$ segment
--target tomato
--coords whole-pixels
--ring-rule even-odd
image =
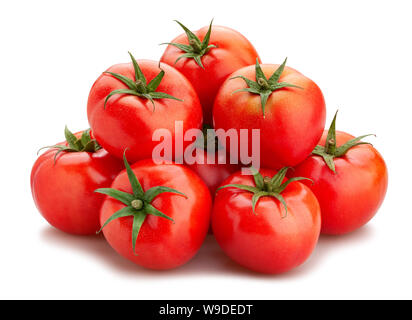
[[[183,136],[187,130],[194,128],[201,128],[202,122],[202,109],[197,95],[189,81],[178,71],[169,65],[147,60],[136,61],[130,53],[133,62],[115,65],[110,68],[98,78],[91,89],[88,100],[88,119],[96,138],[109,153],[121,158],[126,148],[131,162],[152,157],[152,151],[159,142],[153,140],[153,133],[158,129],[166,130],[171,133],[172,152],[178,158],[182,156],[183,151],[175,149],[175,136]],[[180,133],[175,129],[176,121],[182,121],[182,132]],[[183,144],[183,149],[191,142],[186,140]]]
[[[235,164],[230,164],[229,160],[224,160],[228,158],[222,154],[216,153],[211,153],[201,148],[197,148],[195,156],[195,163],[188,165],[187,166],[200,176],[202,180],[206,183],[212,196],[214,196],[217,188],[222,182],[225,179],[233,173],[239,170],[239,166]],[[219,163],[220,160],[223,163]]]
[[[241,69],[233,73],[222,85],[216,97],[213,110],[214,128],[227,130],[233,128],[239,133],[241,129],[248,129],[249,149],[251,155],[252,128],[260,130],[260,158],[261,166],[278,169],[284,166],[293,166],[304,160],[310,153],[316,145],[323,131],[326,115],[324,98],[318,86],[311,80],[292,68],[285,67],[286,61],[281,66],[269,64],[250,66]]]
[[[191,259],[199,249],[207,233],[210,219],[211,199],[209,192],[206,186],[196,174],[184,166],[175,164],[156,164],[150,159],[139,161],[130,167],[125,159],[126,170],[121,172],[114,180],[111,189],[100,189],[96,191],[110,195],[104,202],[101,209],[101,222],[104,235],[111,246],[122,256],[141,266],[152,269],[170,269],[182,265]]]
[[[199,96],[203,111],[205,123],[212,124],[212,110],[214,100],[220,86],[229,75],[240,68],[253,64],[258,56],[258,54],[252,44],[240,33],[232,29],[221,26],[206,26],[197,31],[192,32],[179,22],[178,23],[186,32],[177,37],[169,44],[160,60],[174,67],[181,72],[190,80]]]
[[[330,129],[324,132],[313,154],[295,168],[291,175],[302,175],[311,179],[315,182],[310,187],[317,197],[321,206],[322,218],[322,233],[335,235],[348,233],[357,229],[366,224],[376,213],[383,201],[386,193],[388,181],[388,174],[386,165],[380,153],[371,145],[360,141],[364,136],[357,138],[347,133],[335,130],[336,114]]]
[[[239,170],[240,166],[236,164],[231,164],[229,156],[218,142],[213,129],[209,126],[205,125],[203,129],[203,139],[202,143],[197,143],[192,153],[193,157],[190,163],[185,162],[185,164],[197,174],[198,174],[208,187],[213,198],[217,188],[221,183],[225,179],[233,173]]]
[[[109,186],[114,178],[122,168],[121,161],[109,154],[97,144],[88,131],[78,133],[73,136],[66,127],[66,139],[71,143],[61,143],[39,156],[31,171],[31,188],[34,201],[38,209],[45,219],[54,227],[68,233],[86,235],[95,233],[100,229],[99,211],[105,196],[94,193],[94,189]],[[79,140],[83,139],[83,143]]]
[[[283,168],[277,173],[272,169],[261,169],[259,173],[255,172],[253,177],[249,175],[243,175],[239,172],[232,175],[223,182],[215,197],[212,215],[212,229],[217,241],[225,253],[232,259],[241,265],[255,271],[272,274],[285,272],[301,264],[309,257],[317,242],[320,230],[320,209],[317,199],[308,187],[297,181],[304,178],[284,179],[287,168]]]

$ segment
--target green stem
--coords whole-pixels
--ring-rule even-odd
[[[189,43],[191,46],[193,50],[193,52],[198,53],[200,53],[201,52],[203,48],[202,47],[195,39],[191,39],[189,42]]]
[[[279,82],[279,80],[285,67],[286,61],[287,59],[279,66],[269,78],[266,77],[261,68],[257,57],[255,67],[255,77],[256,81],[252,80],[240,75],[229,78],[234,79],[239,78],[243,79],[246,83],[248,87],[236,90],[232,93],[245,92],[255,94],[259,94],[261,98],[261,105],[263,117],[265,117],[265,106],[270,95],[277,90],[280,90],[288,87],[295,88],[303,89],[303,88],[293,84],[285,82]]]
[[[270,88],[270,87],[267,81],[266,80],[262,78],[258,78],[258,81],[257,81],[260,86],[263,90],[269,90]]]
[[[352,148],[364,144],[371,144],[366,142],[362,142],[361,139],[362,139],[370,135],[370,134],[357,137],[350,140],[343,144],[338,147],[336,143],[336,124],[337,110],[329,128],[325,144],[324,146],[320,145],[317,145],[312,152],[313,155],[319,156],[323,158],[326,164],[332,172],[336,173],[336,170],[334,162],[334,158],[343,156]]]
[[[147,93],[146,87],[142,81],[141,80],[137,80],[136,83],[137,91],[142,94]]]
[[[245,185],[237,184],[230,184],[219,187],[217,190],[218,191],[224,188],[233,187],[249,192],[253,193],[252,202],[252,210],[255,215],[256,213],[255,208],[258,202],[261,197],[272,197],[276,199],[281,202],[285,209],[286,213],[284,217],[286,217],[287,211],[287,206],[285,200],[281,194],[290,183],[301,180],[309,180],[311,179],[300,177],[295,177],[290,179],[283,182],[285,178],[288,167],[285,167],[279,170],[272,178],[268,177],[264,177],[255,169],[252,166],[250,169],[253,175],[254,180],[256,186]]]
[[[326,153],[333,155],[335,154],[336,150],[336,141],[333,139],[331,139],[327,141],[325,145],[325,149]]]
[[[143,201],[139,199],[134,199],[136,200],[131,201],[131,205],[134,209],[138,210],[142,209],[143,205]]]
[[[179,43],[162,43],[165,44],[171,45],[179,49],[185,53],[181,54],[175,61],[176,64],[181,58],[189,59],[193,59],[200,68],[205,69],[201,61],[202,56],[208,53],[210,49],[217,46],[213,44],[209,44],[212,30],[212,25],[213,19],[210,23],[208,30],[204,36],[202,41],[191,31],[181,23],[175,20],[183,29],[186,34],[188,41],[188,45]]]
[[[271,178],[269,177],[264,177],[263,181],[264,183],[264,190],[268,192],[272,192],[273,190],[273,186],[271,182]]]
[[[135,254],[135,246],[141,228],[147,215],[150,215],[167,219],[174,223],[174,219],[160,211],[151,204],[154,198],[163,193],[167,192],[181,195],[187,198],[187,196],[177,190],[164,186],[156,186],[144,191],[133,170],[127,160],[124,152],[123,157],[127,175],[131,186],[132,193],[129,193],[110,188],[103,188],[97,189],[94,191],[103,194],[104,194],[123,203],[125,206],[111,215],[102,226],[99,232],[108,224],[115,219],[127,217],[133,217],[132,232],[132,249]]]

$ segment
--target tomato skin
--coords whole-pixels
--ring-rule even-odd
[[[314,185],[308,184],[317,197],[321,207],[322,219],[322,233],[333,235],[345,234],[354,231],[367,223],[376,213],[383,201],[386,193],[388,182],[388,172],[384,160],[377,150],[370,145],[365,144],[353,147],[342,157],[334,159],[336,174],[331,171],[320,156],[312,155],[289,172],[294,176],[304,176],[314,180]],[[336,131],[336,141],[338,147],[354,137],[344,132]],[[324,146],[327,135],[325,130],[319,144]]]
[[[82,235],[88,235],[95,234],[100,228],[99,214],[101,205],[105,197],[93,191],[98,188],[109,187],[113,179],[123,167],[122,162],[108,153],[103,148],[94,153],[84,152],[61,152],[54,164],[54,157],[57,150],[49,150],[38,157],[32,169],[31,176],[31,188],[34,201],[42,216],[54,227],[68,233]]]
[[[217,150],[215,154],[210,153],[205,150],[201,148],[196,148],[195,163],[191,164],[186,164],[187,166],[200,176],[200,177],[205,183],[209,189],[211,195],[214,197],[216,190],[222,182],[224,180],[232,174],[240,169],[240,166],[235,164],[230,164],[229,158],[223,154],[217,152]],[[223,162],[219,164],[219,160]]]
[[[240,129],[249,129],[249,154],[251,154],[252,129],[260,129],[260,155],[261,167],[279,169],[285,166],[293,166],[304,160],[313,150],[322,134],[324,128],[326,113],[325,102],[321,91],[317,85],[311,80],[292,68],[286,66],[278,82],[287,82],[304,88],[283,88],[275,91],[269,96],[265,108],[265,118],[262,111],[260,96],[246,92],[232,93],[236,90],[248,87],[243,79],[229,79],[240,74],[255,81],[255,66],[248,66],[233,73],[222,85],[216,97],[213,110],[214,128],[227,130],[233,128],[237,130],[239,136]],[[268,79],[280,65],[263,64],[261,68]]]
[[[129,161],[133,162],[147,158],[151,158],[153,149],[159,142],[152,139],[154,131],[160,128],[169,130],[172,134],[172,147],[175,151],[175,121],[183,121],[183,135],[188,129],[195,128],[200,129],[202,125],[202,109],[197,95],[189,81],[178,71],[166,64],[161,64],[160,68],[165,71],[164,77],[156,91],[167,93],[184,101],[178,101],[170,99],[155,99],[155,111],[150,100],[132,95],[116,94],[108,100],[105,109],[104,102],[108,94],[117,89],[127,89],[126,85],[112,76],[104,73],[97,79],[91,89],[88,100],[88,119],[95,136],[101,145],[113,155],[122,158],[124,151],[127,147]],[[147,60],[136,60],[149,83],[160,71],[158,62]],[[132,63],[124,63],[112,66],[107,71],[121,74],[131,79],[135,79],[134,71]],[[173,153],[178,158],[182,156],[182,152]],[[191,142],[183,141],[183,149]]]
[[[256,206],[256,216],[252,211],[252,194],[235,188],[227,188],[219,190],[215,198],[212,216],[212,229],[218,243],[229,257],[243,266],[255,271],[270,274],[275,274],[285,272],[301,264],[310,256],[318,240],[320,229],[320,209],[316,198],[308,187],[298,182],[292,182],[282,193],[288,208],[288,213],[285,218],[285,210],[282,204],[272,197],[261,197]],[[243,175],[239,172],[232,175],[221,184],[242,184],[254,186],[253,177]],[[266,169],[261,169],[262,175],[272,177],[277,171]]]
[[[211,198],[206,186],[194,172],[182,165],[172,164],[155,165],[152,160],[147,159],[138,162],[131,166],[144,191],[154,186],[167,186],[184,193],[188,198],[170,193],[162,193],[153,200],[152,205],[173,219],[174,223],[164,218],[148,215],[141,228],[136,243],[136,256],[132,249],[132,217],[125,217],[114,220],[103,228],[104,236],[114,250],[127,259],[141,266],[152,269],[160,270],[176,268],[190,260],[199,249],[207,233],[210,219]],[[107,198],[102,205],[100,220],[102,224],[114,213],[126,205],[112,198]],[[111,187],[131,194],[132,190],[125,169],[115,178]]]
[[[174,46],[168,45],[161,59],[161,61],[174,67],[184,74],[190,80],[199,96],[200,101],[203,108],[204,119],[205,123],[212,124],[212,110],[214,100],[219,88],[226,78],[233,72],[238,69],[255,63],[258,54],[252,44],[243,35],[236,31],[227,27],[219,26],[212,26],[212,30],[209,44],[214,44],[218,48],[213,48],[201,58],[204,70],[192,59],[183,58],[175,64],[175,62],[184,52]],[[208,26],[192,32],[202,41],[208,30]],[[181,34],[172,41],[173,43],[188,44],[188,40],[186,34]]]

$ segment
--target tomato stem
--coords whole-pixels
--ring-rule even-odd
[[[135,254],[135,247],[137,238],[141,227],[147,215],[151,215],[164,218],[174,222],[172,218],[168,216],[151,205],[154,198],[163,193],[167,192],[177,194],[187,198],[187,196],[177,190],[164,186],[156,186],[144,191],[141,185],[126,158],[125,151],[123,157],[123,158],[129,180],[133,193],[128,193],[118,190],[110,188],[104,188],[96,189],[95,192],[107,195],[123,203],[126,206],[116,212],[110,217],[106,221],[98,232],[100,232],[107,224],[116,219],[127,217],[133,217],[132,236],[132,249]]]
[[[121,74],[111,72],[107,71],[105,73],[110,75],[119,80],[129,88],[127,89],[120,89],[114,90],[107,95],[104,102],[104,108],[106,108],[106,105],[111,96],[118,94],[122,94],[133,95],[142,98],[150,100],[153,105],[153,111],[155,107],[154,99],[171,99],[179,101],[184,101],[180,99],[163,92],[156,91],[162,80],[164,76],[165,72],[161,68],[159,63],[160,71],[158,75],[151,80],[148,84],[146,78],[133,55],[129,51],[129,55],[132,61],[133,66],[135,73],[135,79],[131,79]]]
[[[139,199],[134,199],[136,200],[131,201],[131,205],[134,209],[139,210],[143,207],[143,201]]]
[[[96,152],[102,148],[94,138],[93,140],[90,133],[90,129],[84,130],[80,138],[77,138],[66,126],[64,131],[65,139],[66,137],[67,146],[62,144],[43,147],[38,152],[43,149],[48,148],[57,149],[56,153],[54,157],[54,163],[56,163],[57,157],[60,153],[65,152],[92,152],[90,153]]]
[[[202,50],[202,48],[198,41],[194,40],[196,39],[191,39],[189,42],[189,43],[192,47],[194,52],[196,53],[200,53]]]
[[[136,91],[137,91],[142,94],[147,93],[146,87],[142,81],[138,79],[138,81],[137,79],[135,83],[136,85]]]
[[[336,143],[335,139],[330,139],[326,142],[325,147],[326,154],[327,153],[333,155],[335,154],[336,150]]]
[[[271,180],[271,178],[266,176],[263,180],[264,184],[264,190],[268,192],[272,192],[273,190],[273,186]]]
[[[191,31],[185,26],[181,23],[179,21],[175,20],[183,29],[187,37],[189,45],[178,43],[161,43],[173,46],[184,52],[181,56],[176,59],[175,64],[182,58],[190,59],[194,59],[198,66],[204,69],[204,67],[201,61],[201,57],[208,53],[211,48],[215,48],[217,45],[209,44],[212,28],[213,18],[209,26],[208,30],[204,37],[202,41]]]
[[[259,171],[252,167],[250,167],[251,172],[253,176],[256,186],[243,185],[239,184],[230,184],[219,187],[217,190],[218,191],[224,188],[233,187],[249,192],[253,193],[252,202],[252,211],[256,215],[255,208],[258,202],[261,197],[272,197],[276,199],[281,202],[285,209],[286,213],[284,217],[286,217],[287,213],[287,206],[285,201],[281,194],[289,184],[296,181],[305,180],[313,181],[307,178],[301,177],[294,177],[285,181],[284,181],[288,167],[285,167],[279,170],[279,172],[272,177],[263,177],[259,172]]]
[[[304,89],[294,84],[283,82],[278,82],[284,70],[287,61],[287,57],[283,62],[268,79],[263,72],[257,57],[255,68],[255,77],[256,81],[252,80],[240,75],[233,77],[229,79],[235,79],[239,78],[245,81],[248,87],[236,90],[232,93],[245,92],[255,94],[259,94],[261,99],[261,107],[264,119],[265,117],[265,106],[268,99],[271,94],[277,90],[284,88],[293,88]]]
[[[343,156],[352,148],[359,145],[366,144],[371,144],[367,142],[363,142],[360,140],[372,134],[369,134],[357,137],[348,141],[344,144],[338,147],[336,143],[336,119],[338,111],[336,111],[335,115],[329,128],[325,144],[324,146],[320,145],[317,145],[312,152],[313,155],[321,156],[328,167],[332,172],[336,173],[335,169],[334,158]]]
[[[258,82],[257,80],[258,84],[263,88],[261,89],[268,90],[270,89],[270,87],[267,81],[263,78],[258,78]]]

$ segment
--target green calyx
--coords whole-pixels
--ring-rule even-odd
[[[41,148],[38,152],[43,149],[48,148],[56,149],[57,151],[54,157],[54,162],[56,162],[57,156],[62,152],[95,152],[102,148],[101,147],[96,140],[91,138],[90,129],[85,130],[82,134],[80,138],[78,138],[65,126],[64,134],[68,145],[56,145],[48,146]]]
[[[135,80],[126,77],[120,74],[106,71],[105,73],[111,75],[126,85],[129,89],[120,89],[112,91],[106,98],[104,104],[105,109],[107,102],[110,97],[116,94],[123,94],[134,95],[143,98],[149,99],[153,105],[153,112],[155,108],[154,99],[171,99],[179,101],[184,101],[166,93],[156,91],[164,76],[165,72],[160,67],[160,62],[159,65],[159,69],[161,70],[158,75],[154,78],[147,84],[147,81],[138,64],[133,55],[129,52],[133,65],[135,73]]]
[[[148,214],[149,214],[167,219],[174,223],[174,220],[151,205],[151,203],[155,197],[162,193],[168,192],[178,194],[187,198],[186,195],[172,188],[161,186],[153,187],[144,192],[142,187],[128,162],[124,153],[123,157],[126,170],[132,189],[133,193],[128,193],[111,188],[104,188],[96,189],[95,192],[107,195],[121,202],[127,206],[116,212],[108,219],[106,221],[98,232],[99,233],[107,224],[116,219],[123,217],[133,217],[132,232],[132,239],[133,251],[135,254],[135,246],[140,229]]]
[[[264,177],[255,169],[251,167],[250,169],[253,175],[254,180],[256,187],[246,185],[236,184],[229,184],[221,187],[216,190],[218,191],[224,188],[232,187],[236,188],[253,193],[252,202],[252,209],[254,214],[256,215],[255,208],[260,198],[265,196],[274,198],[281,202],[285,209],[285,215],[281,218],[285,218],[287,215],[287,206],[285,200],[281,194],[289,184],[295,181],[306,180],[313,181],[307,178],[301,177],[294,177],[284,182],[283,181],[289,168],[285,167],[279,170],[277,174],[272,177]]]
[[[286,87],[290,87],[304,89],[300,87],[286,82],[279,82],[280,77],[284,70],[287,61],[287,57],[282,64],[278,68],[271,76],[268,80],[263,72],[259,63],[258,59],[256,59],[255,71],[256,75],[256,81],[251,80],[243,76],[236,76],[229,79],[241,78],[245,81],[249,88],[240,89],[233,92],[232,94],[240,92],[247,92],[255,94],[259,94],[261,99],[261,105],[263,116],[265,118],[265,109],[266,103],[270,95],[275,91]]]
[[[371,143],[359,141],[365,138],[374,134],[369,134],[360,136],[350,140],[341,146],[337,147],[336,140],[336,131],[335,127],[336,123],[336,119],[338,111],[336,111],[335,115],[329,129],[325,144],[324,146],[318,145],[315,148],[312,152],[313,155],[321,156],[324,160],[330,170],[336,173],[334,161],[334,158],[344,156],[348,151],[350,149],[356,146],[364,144],[369,144]]]
[[[176,43],[161,43],[164,44],[171,45],[181,50],[185,53],[176,59],[175,64],[182,58],[193,58],[198,65],[203,69],[205,69],[201,61],[201,57],[207,53],[208,53],[211,48],[215,48],[218,46],[211,44],[209,46],[210,37],[212,28],[213,18],[210,23],[209,28],[202,42],[192,31],[191,31],[181,23],[179,21],[175,20],[183,29],[186,34],[189,43],[188,45]]]
[[[202,133],[202,135],[203,139],[197,139],[195,143],[196,148],[207,150],[213,148],[214,151],[217,151],[223,149],[223,147],[219,141],[217,136],[214,130],[211,126],[207,124],[203,124]]]

